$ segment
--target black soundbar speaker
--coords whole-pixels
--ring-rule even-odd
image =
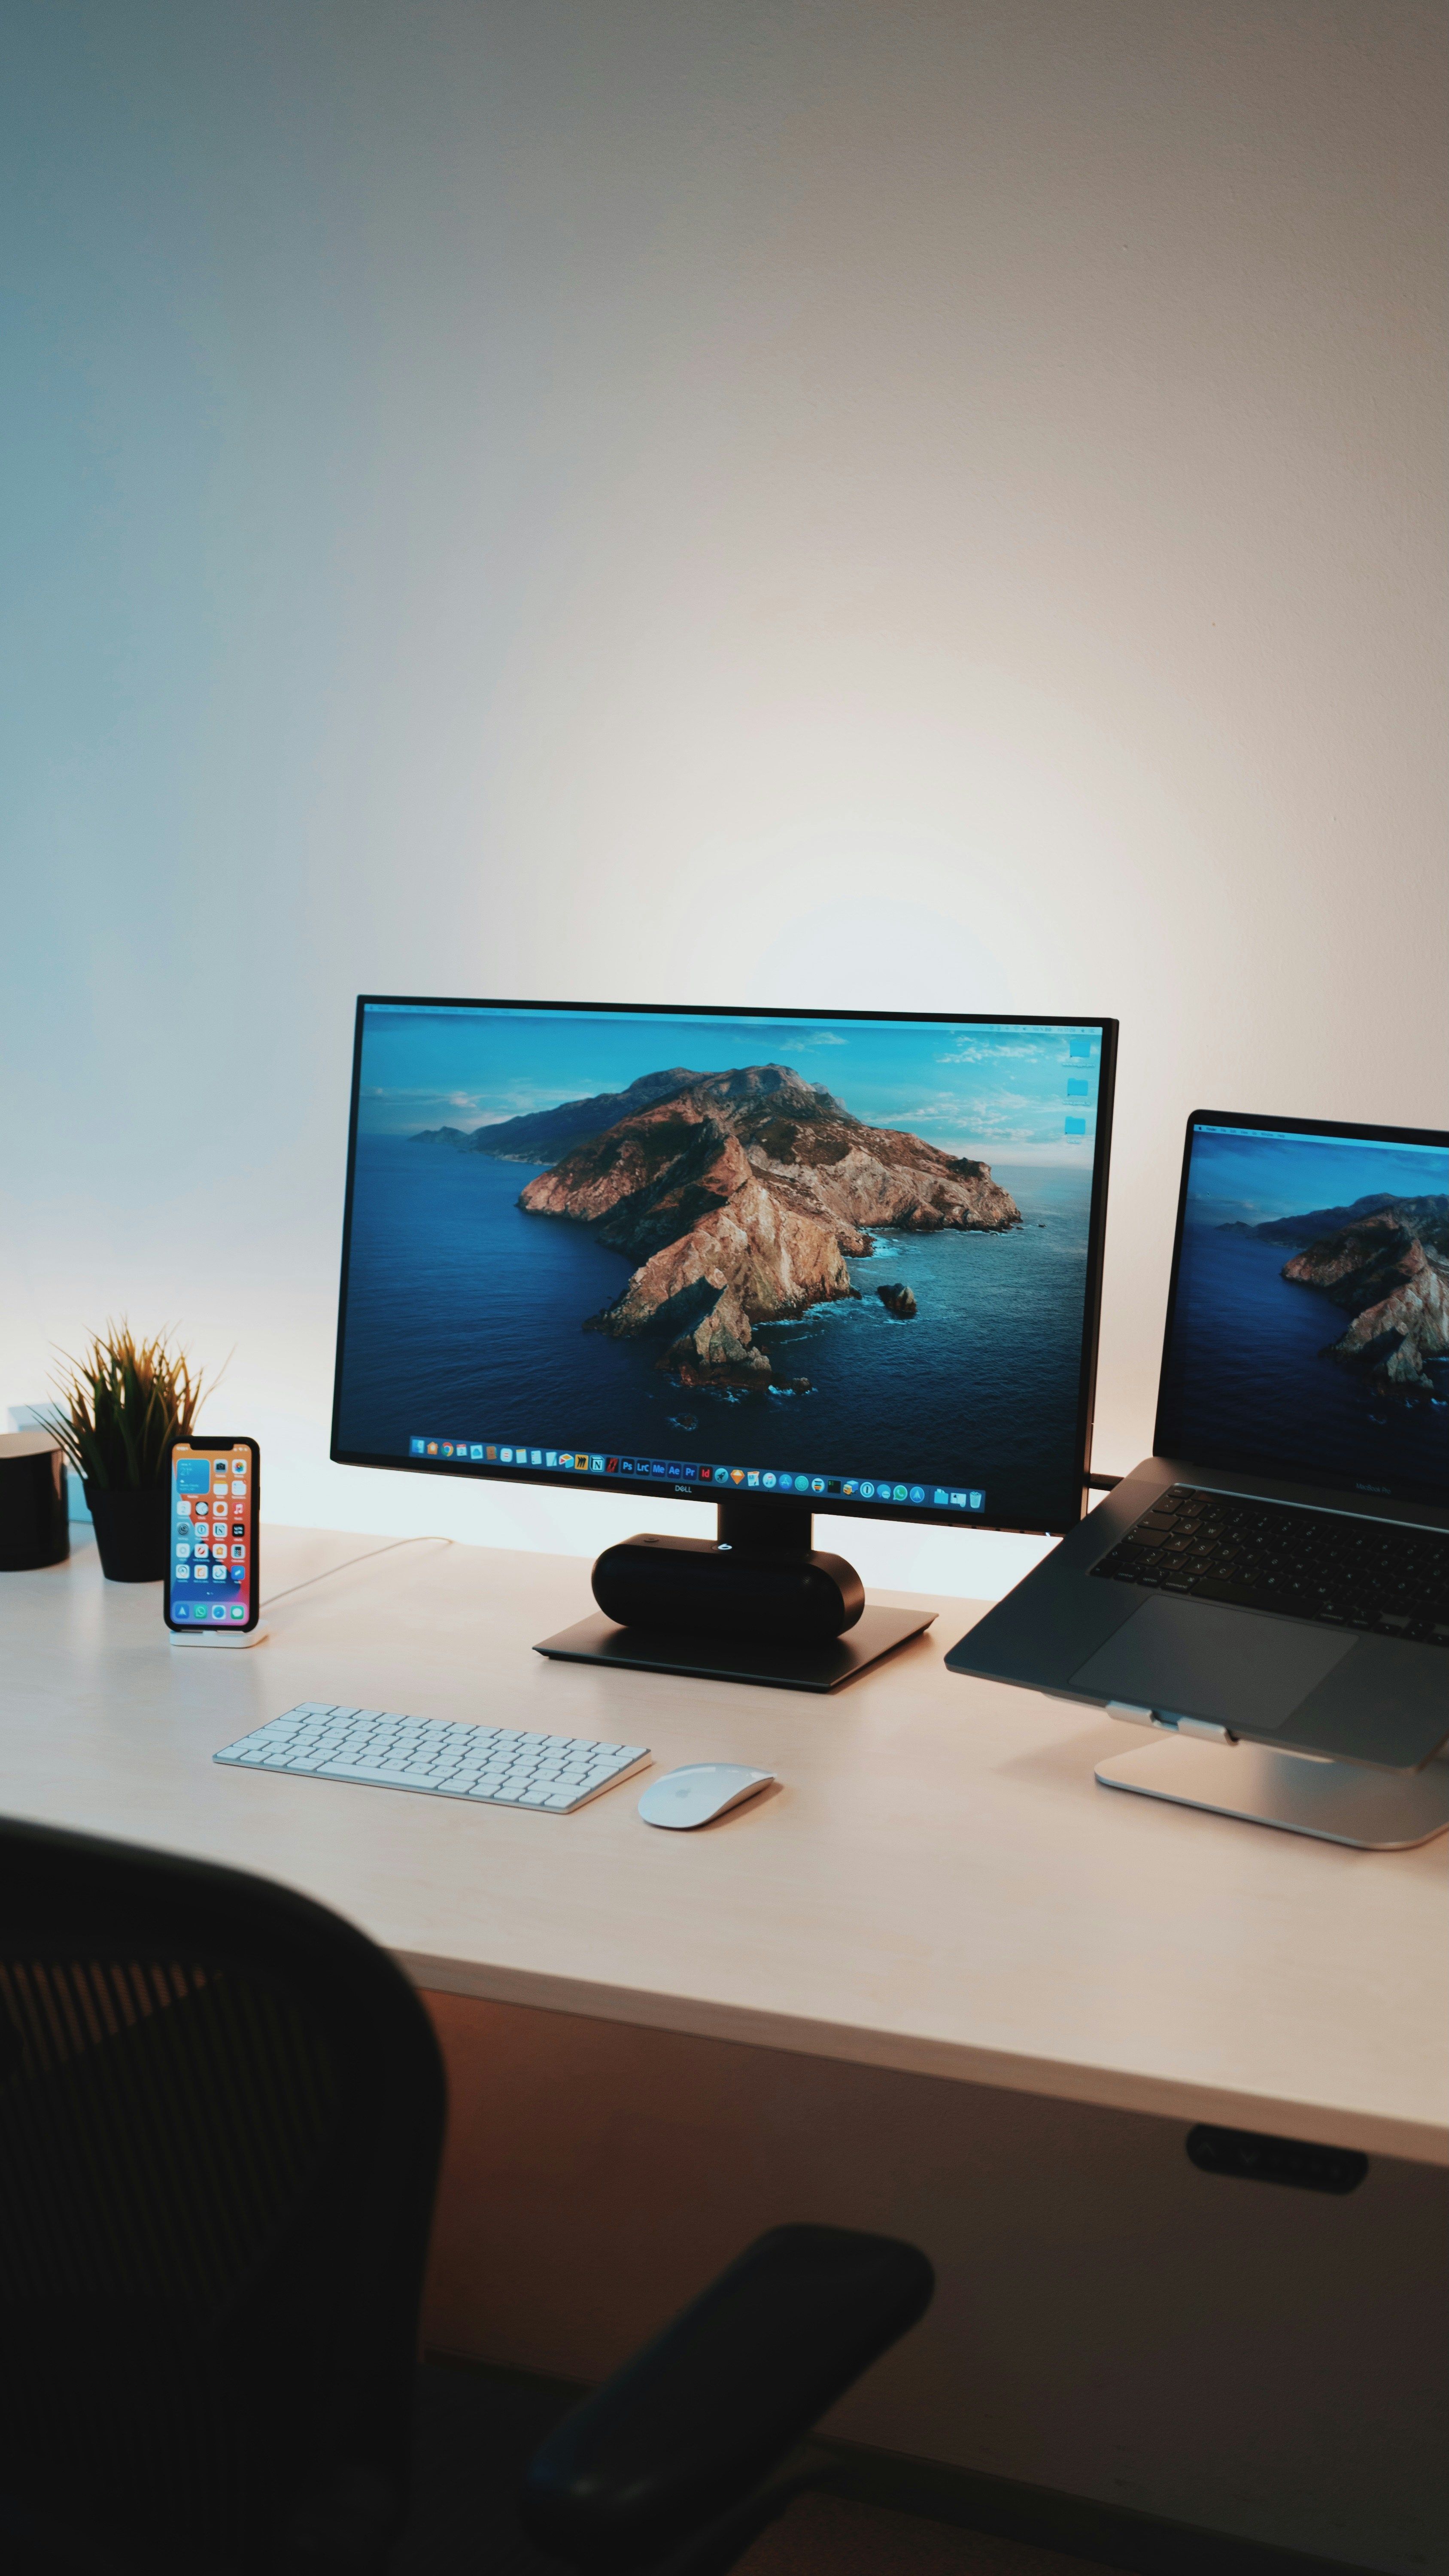
[[[805,1548],[753,1548],[683,1537],[639,1535],[605,1549],[592,1568],[592,1589],[601,1612],[624,1627],[756,1640],[802,1647],[830,1642],[858,1623],[864,1607],[864,1590],[857,1572],[838,1556]]]

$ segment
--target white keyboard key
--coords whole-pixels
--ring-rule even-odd
[[[361,1765],[354,1766],[341,1761],[320,1766],[314,1776],[325,1779],[336,1779],[363,1785],[396,1785],[395,1776],[379,1769]]]

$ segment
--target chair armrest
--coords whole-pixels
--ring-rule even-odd
[[[871,2363],[924,2315],[935,2287],[931,2265],[917,2249],[896,2240],[818,2226],[784,2226],[761,2237],[690,2306],[553,2430],[529,2464],[522,2509],[529,2533],[546,2549],[577,2566],[598,2569],[646,2567],[745,2498]]]

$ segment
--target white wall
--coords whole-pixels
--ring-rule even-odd
[[[6,11],[0,217],[11,385],[0,410],[5,579],[0,1406],[36,1398],[49,1357],[109,1313],[180,1322],[205,1360],[235,1352],[213,1425],[260,1433],[275,1517],[589,1548],[639,1506],[468,1491],[330,1467],[325,1455],[352,996],[361,989],[945,1010],[1115,1012],[1124,1024],[1096,1462],[1123,1467],[1147,1447],[1182,1123],[1192,1105],[1449,1122],[1449,959],[1444,900],[1443,313],[1445,17],[1433,0],[389,0],[82,0]],[[866,1574],[990,1592],[1024,1562],[1023,1542],[857,1532]]]

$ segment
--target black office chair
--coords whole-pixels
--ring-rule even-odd
[[[119,2576],[381,2576],[407,2522],[418,2309],[445,2114],[444,2074],[428,2017],[400,1970],[357,1930],[297,1894],[240,1873],[35,1826],[0,1822],[0,2555],[6,2567]],[[718,2576],[817,2468],[796,2446],[821,2413],[926,2310],[934,2283],[925,2256],[890,2239],[796,2226],[766,2235],[649,2347],[551,2432],[528,2466],[522,2522],[538,2546],[570,2567],[635,2576]]]

